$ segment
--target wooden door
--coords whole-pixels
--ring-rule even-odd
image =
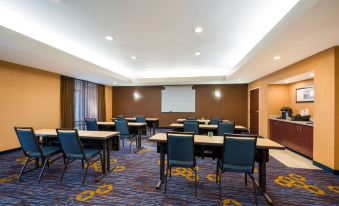
[[[255,90],[250,90],[250,112],[249,110],[250,116],[250,133],[253,134],[258,135],[259,129],[259,89],[253,89]]]

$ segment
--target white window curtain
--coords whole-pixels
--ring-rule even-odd
[[[79,129],[84,129],[85,127],[85,118],[98,118],[98,99],[97,84],[89,82],[82,80],[77,80],[76,78],[75,82],[74,103],[74,115],[75,127]]]

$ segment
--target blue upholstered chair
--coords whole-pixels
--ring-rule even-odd
[[[136,118],[136,122],[143,123],[147,122],[146,121],[145,117],[141,115],[137,115]]]
[[[216,117],[211,117],[210,120],[210,124],[213,125],[217,125],[222,122],[222,118]]]
[[[186,120],[197,120],[197,117],[195,116],[186,116]]]
[[[96,118],[85,118],[86,128],[86,130],[93,131],[98,131],[98,127]]]
[[[132,142],[136,140],[136,135],[134,134],[130,134],[128,126],[128,122],[125,120],[117,120],[115,123],[116,132],[117,130],[120,134],[120,137],[123,141],[123,146],[124,148],[124,143],[125,139],[129,140],[130,142],[130,146],[129,153],[131,150]]]
[[[255,136],[248,136],[234,135],[233,137],[229,134],[225,134],[224,139],[222,155],[222,159],[218,160],[217,166],[216,179],[219,183],[219,195],[220,201],[222,197],[221,176],[225,171],[232,172],[242,173],[246,175],[250,176],[253,184],[254,194],[256,205],[258,205],[257,196],[257,190],[255,182],[253,175],[254,171],[255,158],[257,137]]]
[[[174,167],[189,168],[194,172],[195,178],[195,197],[197,197],[197,172],[195,167],[196,167],[195,151],[194,142],[194,133],[171,132],[167,132],[167,165],[165,179],[165,194],[167,191],[167,181],[168,171],[171,179],[171,169]]]
[[[101,161],[101,166],[103,163],[101,149],[84,149],[79,138],[78,131],[74,129],[57,129],[57,133],[60,140],[63,152],[66,159],[66,161],[62,174],[60,178],[60,182],[62,182],[65,172],[69,164],[75,160],[79,160],[86,161],[86,166],[83,177],[82,183],[84,186],[85,182],[87,173],[89,166],[93,164],[99,160]],[[93,158],[97,156],[98,154],[99,156],[100,157],[92,161]]]
[[[42,146],[38,143],[38,139],[35,134],[33,128],[29,127],[14,127],[15,131],[20,143],[22,149],[27,159],[19,175],[18,180],[19,182],[23,174],[36,169],[40,167],[41,166],[38,166],[32,169],[25,171],[25,169],[28,163],[36,159],[42,159],[43,165],[42,169],[39,176],[38,181],[40,183],[43,174],[47,163],[48,165],[49,163],[49,158],[61,152],[61,148],[57,146]],[[55,158],[54,160],[50,162],[52,162],[56,160]],[[60,156],[58,159],[63,156]]]
[[[198,121],[197,121],[188,120],[184,121],[184,132],[191,132],[195,134],[196,135],[200,134],[199,133],[199,125]]]
[[[218,128],[217,133],[218,136],[224,136],[225,133],[232,134],[236,133],[235,132],[235,124],[232,122],[222,122],[218,124]]]
[[[124,115],[118,115],[117,117],[116,115],[116,120],[119,121],[125,120],[125,119]]]

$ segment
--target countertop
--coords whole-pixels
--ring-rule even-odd
[[[275,120],[285,122],[297,124],[302,125],[309,126],[313,127],[313,123],[312,121],[294,121],[283,119],[279,119],[276,117],[272,117],[268,118],[271,120]],[[310,124],[311,122],[312,124]]]

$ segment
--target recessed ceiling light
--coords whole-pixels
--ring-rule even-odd
[[[112,83],[115,85],[118,83],[115,81]]]
[[[242,78],[238,78],[238,81],[241,82],[242,80]]]
[[[130,58],[133,60],[137,59],[136,58],[136,56],[131,56]]]
[[[195,65],[195,68],[199,68],[199,65]]]
[[[106,38],[105,36],[106,40],[112,41],[113,39],[113,37],[111,36],[106,36]]]
[[[286,80],[285,83],[290,83],[290,81],[288,80]]]
[[[203,30],[203,28],[201,27],[196,27],[194,30],[195,33],[201,33]]]
[[[195,52],[194,54],[195,56],[199,56],[201,53],[199,52]]]
[[[275,56],[274,55],[273,60],[280,60],[281,58],[281,56]]]
[[[314,73],[310,73],[310,76],[313,77],[314,77]]]

